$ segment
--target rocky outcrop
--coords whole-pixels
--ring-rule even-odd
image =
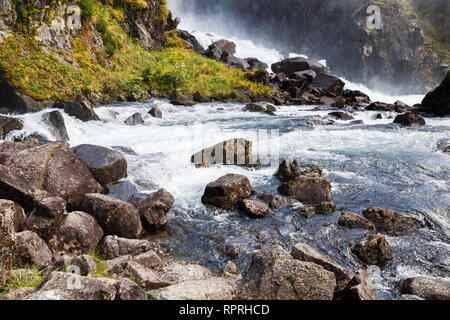
[[[31,265],[37,265],[42,267],[46,267],[52,264],[53,259],[53,255],[46,243],[35,233],[31,231],[24,231],[16,234],[17,252],[17,259],[16,263],[18,266]]]
[[[138,210],[130,204],[121,200],[100,194],[86,194],[80,208],[85,212],[89,213],[95,218],[102,228],[106,235],[116,235],[120,237],[131,238],[138,238],[142,231],[142,227]]]
[[[373,223],[379,232],[384,232],[391,235],[403,235],[412,233],[418,231],[422,226],[421,222],[415,218],[397,212],[392,210],[375,207],[371,207],[363,211],[364,217]]]
[[[428,93],[423,100],[421,104],[421,110],[430,114],[438,116],[445,116],[450,115],[450,69],[445,78],[441,84],[434,90]]]
[[[252,192],[250,182],[246,176],[234,174],[228,174],[211,183],[206,186],[204,194],[202,198],[203,203],[215,206],[224,209],[229,209],[234,206],[240,201],[250,197]]]
[[[15,259],[16,243],[16,239],[14,229],[14,202],[6,200],[0,200],[0,287],[3,286],[11,274],[11,270]]]
[[[420,277],[415,277],[404,280],[401,287],[401,292],[404,294],[409,294],[417,296],[426,300],[450,300],[450,282],[430,278]]]
[[[373,265],[384,266],[388,262],[393,259],[392,249],[389,244],[386,240],[384,236],[370,232],[362,239],[352,248],[352,252],[357,256],[363,261],[369,265]]]
[[[143,225],[145,229],[151,231],[162,227],[167,224],[167,212],[173,207],[175,200],[173,196],[168,192],[164,188],[160,190],[151,194],[146,198],[142,200],[135,205],[138,210]]]

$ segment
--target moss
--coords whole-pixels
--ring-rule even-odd
[[[180,38],[179,34],[179,30],[173,30],[165,32],[168,47],[179,48],[188,48],[187,42]]]

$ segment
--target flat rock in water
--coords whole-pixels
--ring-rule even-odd
[[[408,113],[401,115],[397,116],[394,121],[394,123],[397,123],[402,125],[403,126],[412,127],[425,126],[426,122],[424,118],[412,112],[408,112]]]
[[[338,224],[343,227],[350,228],[358,228],[372,230],[376,231],[376,227],[375,226],[372,222],[360,215],[356,213],[350,212],[343,212],[340,217]]]

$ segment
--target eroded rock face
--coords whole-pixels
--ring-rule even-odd
[[[85,144],[72,148],[75,154],[89,169],[96,180],[103,185],[111,184],[127,176],[127,162],[124,156],[119,152],[99,146]]]
[[[127,255],[138,255],[150,251],[157,253],[160,257],[164,257],[164,252],[160,245],[155,242],[151,242],[147,240],[140,240],[132,239],[120,238],[116,236],[106,236],[98,246],[98,250],[108,259],[112,259]]]
[[[418,231],[422,226],[421,222],[414,218],[397,212],[392,210],[375,207],[371,207],[363,211],[363,214],[365,218],[373,223],[378,230],[378,231],[387,233],[391,235],[403,235]]]
[[[356,254],[361,260],[370,265],[374,265],[383,266],[388,262],[393,259],[392,250],[389,244],[386,240],[384,236],[370,232],[353,247],[352,252]]]
[[[339,300],[349,300],[353,301],[368,300],[379,300],[377,292],[372,281],[369,276],[365,270],[358,270],[355,275],[344,290],[338,293],[337,298]]]
[[[239,296],[239,290],[235,284],[222,278],[212,278],[204,280],[192,280],[160,289],[151,291],[149,293],[152,298],[156,300],[237,300]]]
[[[292,250],[291,254],[293,258],[302,261],[311,262],[319,265],[323,267],[327,270],[334,273],[336,278],[337,286],[336,291],[340,291],[344,289],[350,280],[350,274],[349,270],[342,266],[334,262],[329,258],[323,255],[315,249],[308,245],[300,242],[296,244]]]
[[[340,226],[348,228],[358,228],[371,230],[376,231],[376,227],[375,226],[372,222],[358,214],[351,212],[343,212],[340,217],[339,222],[338,222]]]
[[[107,235],[116,235],[120,237],[131,238],[138,238],[142,231],[142,227],[138,210],[130,204],[121,200],[100,194],[86,194],[81,207],[82,210],[92,215],[97,221]]]
[[[53,260],[53,255],[51,251],[43,239],[42,239],[35,233],[31,231],[24,231],[16,234],[17,252],[17,259],[16,263],[18,266],[29,265],[37,265],[42,267],[46,267],[52,264]]]
[[[409,294],[414,295],[426,300],[450,300],[450,283],[446,281],[429,278],[420,277],[406,279],[402,284],[401,291],[404,294]]]
[[[167,212],[173,207],[175,199],[171,194],[164,189],[163,189],[151,194],[146,198],[142,200],[135,205],[139,212],[141,219],[143,225],[146,230],[152,230],[160,228],[167,224]]]
[[[326,270],[322,267],[313,263],[296,260],[279,246],[274,246],[265,249],[254,255],[249,269],[243,280],[241,288],[241,298],[245,300],[331,300],[335,291],[336,281],[334,274]]]
[[[203,204],[208,204],[225,209],[229,209],[238,203],[238,201],[243,200],[251,196],[251,187],[249,179],[242,175],[228,174],[213,182],[209,183],[206,187],[202,200]]]
[[[304,177],[303,176],[282,184],[279,186],[278,190],[280,194],[294,198],[302,202],[318,203],[323,202],[332,202],[331,184],[329,180],[320,178],[316,178]]]
[[[14,202],[6,200],[0,200],[0,287],[4,285],[7,279],[9,278],[14,260],[16,249],[16,240],[14,228]]]
[[[84,212],[70,212],[64,219],[55,231],[49,241],[49,245],[51,249],[58,253],[82,254],[86,254],[97,248],[98,243],[103,237],[103,231],[97,222],[94,217]]]
[[[76,274],[57,272],[51,272],[46,278],[42,284],[38,287],[34,293],[26,297],[25,300],[114,300],[117,291],[109,279],[85,277]]]

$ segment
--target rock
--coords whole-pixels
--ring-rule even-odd
[[[331,116],[339,120],[350,121],[350,120],[354,120],[354,118],[348,114],[344,112],[333,112],[328,115]]]
[[[36,202],[35,197],[36,196],[35,192],[36,190],[32,188],[30,182],[19,169],[11,168],[0,164],[0,199],[6,199],[14,201],[18,203],[26,209],[30,210],[34,207]]]
[[[88,255],[82,255],[77,257],[72,260],[71,265],[79,268],[80,273],[79,275],[83,276],[94,275],[97,271],[97,263],[94,258]]]
[[[11,132],[17,130],[22,130],[24,126],[23,121],[17,118],[0,115],[0,138],[4,138],[5,137]]]
[[[67,215],[53,234],[49,241],[49,245],[52,250],[58,253],[85,254],[90,252],[97,248],[98,243],[103,237],[103,231],[100,226],[94,218],[88,214],[83,212],[72,212]]]
[[[362,270],[358,270],[355,275],[349,283],[345,289],[337,294],[337,300],[348,300],[352,301],[371,300],[379,300],[377,292],[372,281],[366,271]]]
[[[150,115],[155,118],[159,118],[162,119],[163,117],[162,112],[159,108],[155,107],[153,108],[149,111],[149,113]]]
[[[320,90],[324,91],[329,94],[333,94],[337,96],[341,96],[343,92],[343,89],[345,85],[346,84],[339,79],[339,78],[323,73],[318,73],[316,77],[314,79],[311,85],[312,89]]]
[[[266,110],[266,108],[260,105],[253,103],[247,105],[243,109],[243,111],[252,112],[265,112]]]
[[[19,232],[24,231],[24,230],[26,227],[26,220],[27,218],[23,209],[18,203],[14,203],[15,210],[14,221],[14,228],[15,232]]]
[[[413,127],[423,126],[427,125],[425,119],[418,115],[412,112],[408,112],[408,113],[401,115],[397,116],[394,121],[394,123],[397,123],[403,125],[401,126]]]
[[[19,288],[14,288],[10,290],[6,293],[0,295],[0,301],[16,301],[24,299],[26,297],[31,294],[35,291],[35,288],[31,287],[17,287]]]
[[[336,285],[335,275],[316,264],[293,259],[290,255],[279,246],[274,246],[262,250],[253,256],[251,265],[241,284],[241,294],[240,298],[244,300],[332,300]]]
[[[294,160],[292,163],[288,160],[283,160],[280,164],[278,170],[275,174],[276,177],[282,182],[287,182],[293,180],[301,176],[301,171],[300,164],[298,160]]]
[[[170,95],[170,103],[177,106],[192,106],[196,104],[196,102],[194,100],[192,95],[185,93],[179,92],[174,90]]]
[[[26,225],[27,229],[32,231],[38,234],[42,239],[46,240],[50,239],[54,232],[58,227],[66,215],[66,202],[64,199],[57,197],[50,197],[44,199],[38,203],[36,209],[32,211],[26,220]]]
[[[222,55],[221,61],[225,63],[232,68],[239,70],[245,71],[250,69],[250,65],[248,64],[246,60],[230,55],[226,52],[225,51]]]
[[[138,238],[142,231],[142,227],[138,210],[132,205],[124,201],[100,194],[86,194],[80,209],[90,214],[95,218],[102,228],[106,235],[116,235],[120,237],[131,238]]]
[[[237,280],[243,279],[242,278],[242,276],[239,270],[235,264],[231,261],[228,261],[225,266],[223,272],[223,277],[226,278]]]
[[[153,251],[148,251],[146,252],[138,255],[134,257],[133,258],[132,260],[147,268],[158,270],[162,268],[163,266],[163,262],[161,258],[158,254]]]
[[[271,68],[274,73],[283,73],[290,77],[291,77],[297,72],[312,70],[317,73],[326,73],[331,74],[331,70],[314,60],[301,57],[296,57],[294,58],[290,58],[274,64],[272,64]]]
[[[116,293],[115,300],[132,301],[138,301],[147,300],[147,293],[143,290],[134,282],[126,278],[124,278],[117,282],[113,285],[116,289]]]
[[[144,118],[143,120],[142,114],[138,113],[135,113],[125,121],[125,123],[126,125],[131,126],[141,125],[145,123]]]
[[[116,290],[111,281],[107,281],[108,279],[85,277],[76,274],[57,272],[51,272],[46,278],[42,284],[38,287],[34,293],[26,297],[25,300],[114,300],[116,294]]]
[[[303,209],[299,212],[300,214],[301,215],[307,218],[309,218],[314,215],[317,214],[331,214],[336,210],[336,206],[334,203],[330,202],[321,202],[311,207],[307,207]]]
[[[249,179],[242,175],[232,174],[228,174],[211,183],[206,186],[202,201],[205,204],[209,204],[224,209],[229,209],[234,206],[240,201],[250,197],[251,195],[251,187]]]
[[[53,264],[53,267],[55,271],[59,271],[68,269],[71,265],[74,258],[74,257],[71,256],[66,254],[63,254],[56,258]]]
[[[450,282],[430,278],[420,277],[415,277],[404,280],[401,287],[401,292],[404,294],[409,294],[414,295],[426,300],[450,300]]]
[[[222,61],[222,57],[224,53],[227,55],[232,56],[236,51],[236,47],[235,43],[232,42],[227,40],[222,39],[222,40],[217,41],[212,44],[208,47],[208,49],[203,52],[203,56],[212,59],[219,61]]]
[[[186,41],[188,45],[188,48],[199,54],[202,54],[205,50],[203,47],[193,35],[188,32],[183,30],[179,30],[179,34],[180,38]]]
[[[369,265],[373,265],[384,266],[388,262],[393,259],[392,250],[389,244],[386,240],[384,236],[376,234],[370,232],[353,247],[352,252],[357,255],[360,259]]]
[[[107,259],[112,259],[127,255],[138,255],[150,251],[157,253],[160,257],[164,256],[163,250],[158,243],[145,240],[128,239],[124,238],[120,238],[116,236],[106,236],[99,245],[98,248],[99,252],[103,254]]]
[[[78,96],[74,102],[70,101],[62,101],[54,103],[54,108],[62,109],[71,116],[75,117],[84,122],[91,121],[96,121],[101,120],[95,112],[89,100],[82,96]]]
[[[264,195],[259,196],[259,198],[269,204],[269,207],[273,209],[279,209],[289,207],[295,204],[295,200],[291,199],[291,198],[280,196],[275,196],[271,194],[262,194]]]
[[[292,197],[302,202],[320,203],[321,202],[332,202],[331,184],[329,180],[320,178],[299,177],[295,179],[284,183],[278,187],[278,192],[285,196]]]
[[[240,209],[245,213],[251,218],[261,218],[266,217],[269,215],[270,211],[269,206],[262,202],[254,200],[244,199],[246,200],[241,201],[240,204]]]
[[[146,198],[140,201],[135,205],[139,213],[143,225],[146,230],[152,230],[160,228],[167,224],[167,212],[173,207],[175,199],[171,194],[164,189],[163,189],[151,194]]]
[[[136,156],[140,155],[131,148],[122,146],[113,146],[112,149],[113,149],[120,152],[124,154],[135,156]]]
[[[126,181],[121,181],[108,186],[108,195],[114,198],[115,198],[131,203],[132,199],[138,194],[139,194],[139,190],[138,189],[132,182],[125,180]]]
[[[376,231],[376,228],[374,224],[370,221],[358,214],[350,212],[343,212],[340,217],[339,222],[338,222],[340,226],[348,228],[358,228],[371,230]]]
[[[346,287],[349,282],[351,278],[349,270],[342,266],[334,262],[329,258],[323,255],[315,249],[308,245],[300,242],[295,245],[292,250],[291,254],[293,258],[301,261],[310,262],[317,264],[321,266],[327,270],[334,273],[336,278],[337,286],[336,291],[341,291]]]
[[[405,294],[406,295],[401,295],[401,296],[393,300],[403,301],[407,301],[422,300],[426,300],[419,297],[418,296]]]
[[[31,231],[24,231],[16,234],[17,252],[17,266],[32,265],[37,265],[42,267],[46,267],[52,264],[53,255],[46,243],[35,233]]]
[[[150,291],[149,294],[154,300],[227,300],[237,300],[239,296],[239,290],[235,284],[222,278],[211,278],[204,280],[194,280],[188,281],[157,290]]]
[[[231,244],[226,246],[224,252],[227,258],[236,259],[240,256],[242,252],[242,248],[237,245]]]
[[[441,84],[433,91],[428,93],[423,100],[421,104],[421,107],[424,111],[434,115],[441,116],[445,116],[450,115],[450,69],[445,78]]]
[[[248,167],[256,167],[259,163],[258,158],[252,154],[252,142],[245,139],[238,138],[225,141],[222,142],[198,152],[191,157],[191,162],[197,166],[201,166],[205,167],[217,164],[224,165],[234,165]]]
[[[422,226],[419,220],[405,215],[392,210],[375,207],[371,207],[363,211],[363,215],[367,220],[371,221],[380,232],[384,232],[391,235],[405,235],[414,232],[418,231]]]
[[[199,92],[197,92],[193,94],[193,98],[195,102],[199,103],[203,103],[208,102],[208,97]]]
[[[322,177],[323,170],[320,168],[318,167],[314,167],[309,169],[304,170],[301,174],[303,176],[315,178],[319,178]]]
[[[250,57],[245,59],[245,61],[250,65],[249,69],[252,70],[265,70],[269,68],[269,66],[265,63],[253,57]]]
[[[44,114],[42,117],[42,120],[46,125],[55,139],[60,142],[67,142],[70,140],[67,131],[65,124],[64,118],[60,111],[55,111]]]
[[[16,250],[16,238],[14,230],[14,215],[15,213],[14,202],[6,200],[0,200],[0,287],[2,287],[6,282],[11,274],[12,266],[14,262]]]

